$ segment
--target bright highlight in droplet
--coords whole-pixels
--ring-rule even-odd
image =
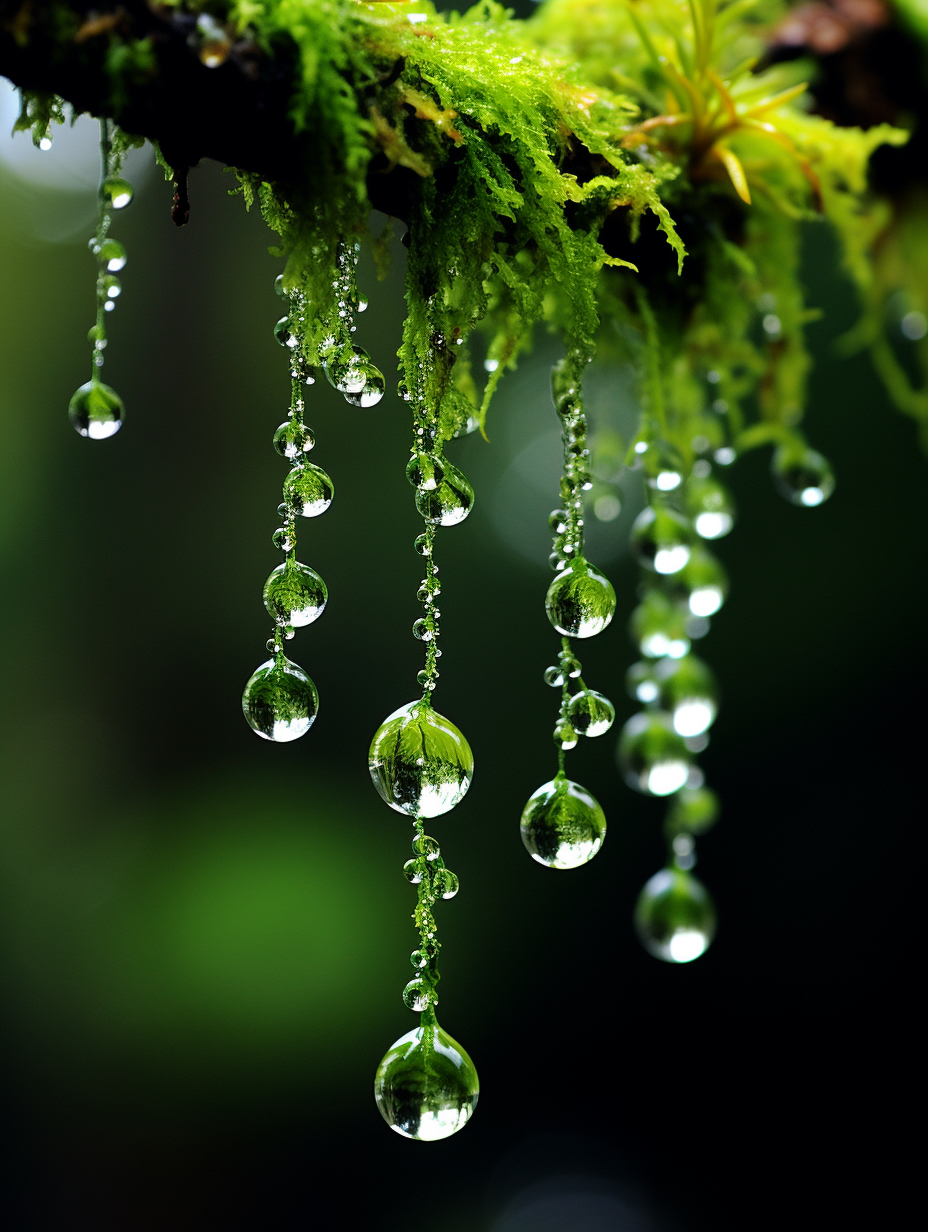
[[[715,707],[709,700],[700,698],[684,700],[673,710],[673,725],[678,734],[685,737],[692,737],[699,736],[709,728],[714,720],[716,713]]]
[[[697,931],[681,929],[675,932],[667,944],[671,960],[677,963],[685,963],[693,961],[704,953],[708,945],[708,941],[705,935]]]
[[[696,516],[694,523],[695,530],[702,538],[711,540],[722,537],[731,531],[734,523],[731,515],[726,512],[702,512]]]
[[[654,568],[656,572],[665,575],[671,575],[682,569],[687,563],[690,557],[690,548],[686,545],[679,544],[667,547],[659,547],[654,557]]]
[[[686,783],[690,768],[687,762],[670,760],[655,762],[642,777],[645,781],[645,790],[656,796],[663,796],[670,795],[678,790]]]
[[[694,589],[689,596],[688,605],[691,612],[694,616],[704,618],[713,615],[721,608],[724,598],[722,590],[716,586],[707,586]]]

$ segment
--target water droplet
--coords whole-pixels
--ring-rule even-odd
[[[328,509],[334,496],[334,486],[327,473],[314,464],[307,462],[294,467],[284,480],[283,491],[286,505],[295,512],[305,517],[319,516]]]
[[[415,1012],[424,1012],[430,1004],[437,1004],[439,996],[430,982],[420,979],[413,979],[405,987],[403,991],[403,1000],[407,1008]]]
[[[53,143],[52,138],[46,134],[45,136],[41,137],[38,144],[39,149],[44,152],[51,150]]]
[[[834,490],[835,480],[830,465],[822,455],[810,449],[799,449],[780,446],[772,456],[771,471],[776,488],[787,500],[796,505],[806,507],[815,507],[827,500]]]
[[[677,660],[665,658],[655,668],[655,677],[659,690],[660,707],[671,715],[674,730],[682,737],[696,737],[707,731],[717,715],[717,689],[712,672],[704,662],[692,654]]]
[[[414,547],[417,553],[423,556],[430,556],[432,551],[427,534],[421,534],[414,540]]]
[[[76,431],[84,437],[97,440],[109,438],[121,428],[124,409],[122,401],[112,388],[98,381],[92,380],[79,387],[70,400],[68,411],[69,420]]]
[[[559,723],[555,728],[553,734],[553,738],[556,745],[563,750],[568,751],[576,746],[578,739],[577,733],[569,722]]]
[[[428,835],[416,836],[412,841],[412,848],[415,854],[425,857],[428,861],[433,861],[439,858],[440,854],[440,845],[436,839]]]
[[[545,606],[550,621],[554,628],[563,635],[581,638],[594,636],[607,627],[615,613],[616,599],[614,590],[608,579],[582,557],[577,557],[552,582],[547,592]]]
[[[412,628],[413,636],[420,640],[427,641],[433,640],[434,630],[426,619],[420,618],[414,622]]]
[[[125,208],[132,202],[134,194],[132,186],[125,180],[119,177],[107,177],[100,186],[100,193],[105,207],[117,210]]]
[[[296,540],[292,530],[285,526],[279,528],[273,532],[272,540],[275,547],[285,552],[291,551],[295,545]]]
[[[436,955],[436,949],[434,945],[427,944],[415,950],[410,955],[410,963],[417,970],[423,970],[428,967],[434,966]]]
[[[405,1137],[428,1141],[444,1139],[462,1128],[473,1113],[479,1094],[479,1080],[473,1063],[462,1047],[442,1030],[430,1010],[421,1025],[395,1042],[378,1066],[374,1087],[376,1103],[387,1124]]]
[[[681,515],[670,509],[662,506],[654,507],[649,506],[640,513],[632,525],[630,543],[633,553],[643,565],[662,575],[669,575],[678,572],[687,562],[690,556],[692,536],[690,525]]]
[[[278,343],[283,347],[293,349],[299,346],[299,339],[297,335],[291,331],[290,322],[289,317],[285,316],[278,321],[274,327],[274,336]]]
[[[417,489],[431,491],[437,489],[444,479],[444,467],[441,459],[433,454],[419,452],[412,457],[406,467],[406,476],[409,482]]]
[[[549,525],[556,534],[562,534],[568,529],[568,515],[566,511],[562,509],[555,509],[549,516]]]
[[[323,613],[327,600],[327,589],[323,580],[314,570],[297,561],[289,559],[272,571],[265,584],[263,594],[265,607],[277,624],[303,627],[313,622]]]
[[[433,668],[432,670],[424,669],[420,670],[417,674],[417,681],[422,688],[430,692],[435,690],[439,675],[438,671]]]
[[[126,250],[123,245],[114,239],[107,239],[95,250],[95,254],[106,267],[109,272],[114,273],[118,272],[125,267],[127,260]]]
[[[638,662],[630,666],[625,678],[626,689],[630,697],[644,704],[649,705],[658,700],[659,690],[654,674],[655,663],[651,662]]]
[[[567,713],[573,727],[580,734],[590,737],[596,737],[608,731],[612,725],[615,717],[615,709],[610,700],[603,695],[593,690],[582,690],[573,696],[568,706]]]
[[[459,889],[459,880],[456,874],[445,868],[435,870],[432,880],[432,890],[444,900],[449,900],[455,897]]]
[[[452,723],[432,709],[427,700],[421,699],[402,706],[387,718],[374,736],[369,753],[369,769],[375,788],[387,804],[398,812],[428,818],[443,814],[460,802],[469,787],[473,774],[473,755],[465,738]]]
[[[119,279],[112,275],[107,275],[99,278],[99,288],[107,299],[114,300],[121,294],[122,287]]]
[[[340,360],[332,363],[326,367],[325,373],[329,383],[341,393],[353,405],[361,407],[370,407],[379,403],[385,391],[385,380],[379,369],[374,365],[367,352],[362,347],[353,347],[350,352],[350,358],[346,361]]]
[[[654,956],[668,962],[683,963],[695,960],[707,949],[715,934],[716,918],[713,903],[704,885],[688,872],[674,868],[665,868],[656,874],[646,883],[637,902],[634,915],[635,928],[644,947]]]
[[[260,737],[277,742],[288,742],[302,736],[312,724],[318,712],[318,693],[312,680],[298,665],[281,656],[267,661],[258,668],[246,684],[242,700],[244,714],[249,725]]]
[[[284,277],[282,273],[274,279],[274,289],[276,294],[285,301],[289,301],[289,296],[284,284]]]
[[[712,540],[722,537],[730,532],[734,524],[735,513],[732,498],[722,484],[711,478],[692,479],[688,482],[684,493],[686,510],[693,521],[695,532],[703,539]]]
[[[545,683],[551,687],[562,687],[565,677],[562,668],[558,666],[550,666],[544,670],[543,678]]]
[[[574,868],[586,863],[599,851],[606,833],[606,820],[600,805],[586,789],[559,773],[554,779],[541,787],[531,796],[522,813],[520,829],[523,843],[534,859],[548,867],[560,869]]]
[[[422,882],[423,870],[422,862],[418,859],[410,859],[405,862],[403,866],[403,873],[409,883],[414,884],[418,884]]]
[[[692,617],[706,618],[715,614],[722,606],[728,594],[729,587],[727,575],[719,560],[704,546],[697,544],[693,548],[690,560],[671,580],[668,586],[671,597],[687,608]],[[695,630],[688,628],[691,636]]]
[[[720,807],[717,795],[706,787],[693,788],[685,787],[671,799],[664,825],[665,835],[674,835],[682,833],[697,834],[704,833],[712,827],[717,819]]]
[[[288,419],[277,428],[273,437],[273,445],[278,454],[292,461],[311,450],[315,444],[315,438],[313,432],[303,424],[293,419]]]
[[[665,493],[677,490],[683,481],[685,470],[683,459],[679,450],[667,441],[658,440],[650,443],[643,454],[638,455],[643,464],[647,485],[654,491]]]
[[[426,521],[436,525],[453,526],[463,521],[471,511],[475,499],[473,489],[461,471],[443,458],[444,479],[437,489],[430,491],[424,488],[417,491],[415,501],[417,510]]]
[[[654,711],[632,715],[623,728],[618,745],[617,758],[626,783],[637,791],[654,796],[670,795],[679,790],[687,781],[692,759],[683,739],[674,729],[671,716],[662,712]]]
[[[637,643],[642,654],[649,658],[661,658],[665,656],[679,658],[688,653],[691,644],[686,622],[686,615],[661,591],[652,590],[647,592],[641,604],[634,610],[630,619],[630,631],[633,641]]]

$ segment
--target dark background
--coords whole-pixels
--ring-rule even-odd
[[[444,1144],[410,1143],[386,1129],[370,1097],[373,1069],[388,1046],[415,1023],[402,1003],[414,895],[400,874],[409,834],[370,788],[364,758],[377,723],[414,694],[422,647],[409,635],[421,565],[410,544],[420,528],[404,473],[409,431],[392,375],[401,319],[402,249],[387,283],[378,286],[366,257],[361,281],[372,302],[357,335],[389,375],[391,391],[376,410],[352,410],[324,383],[309,400],[318,461],[337,484],[332,510],[300,528],[300,556],[328,581],[329,610],[289,646],[320,688],[321,717],[306,739],[277,748],[255,738],[240,717],[241,686],[266,655],[261,585],[279,557],[269,542],[285,468],[269,444],[289,397],[283,355],[271,336],[280,308],[264,224],[225,195],[232,178],[209,166],[193,173],[191,226],[169,225],[170,189],[153,173],[112,231],[130,250],[103,374],[127,403],[125,428],[109,443],[80,440],[64,415],[72,390],[87,377],[93,305],[92,182],[46,190],[5,162],[0,171],[0,384],[4,809],[0,842],[0,953],[6,1178],[0,1204],[10,1228],[98,1232],[325,1228],[386,1232],[673,1232],[887,1223],[908,1165],[896,1117],[908,1084],[907,1023],[911,1015],[924,770],[926,477],[913,426],[891,408],[864,359],[838,363],[830,347],[856,313],[824,225],[808,230],[806,282],[824,317],[808,331],[817,358],[805,419],[810,441],[834,462],[839,487],[822,509],[793,509],[771,489],[766,451],[745,457],[729,473],[741,518],[717,549],[732,577],[732,596],[698,650],[718,672],[724,703],[702,766],[724,802],[721,824],[699,844],[699,873],[718,902],[720,934],[705,958],[677,969],[646,956],[632,934],[629,915],[640,885],[662,865],[661,803],[634,796],[616,775],[612,734],[571,753],[568,770],[600,799],[610,823],[604,851],[585,869],[551,873],[528,859],[516,832],[524,799],[553,772],[554,697],[540,679],[557,646],[541,605],[548,579],[545,514],[554,502],[558,447],[545,376],[557,348],[548,338],[502,388],[488,431],[447,448],[478,489],[473,517],[438,538],[444,654],[436,706],[462,728],[476,753],[477,777],[463,805],[431,826],[463,888],[440,912],[443,959],[441,1021],[478,1064],[483,1094],[472,1125]],[[632,714],[623,686],[636,572],[622,548],[629,515],[595,532],[590,554],[616,584],[620,612],[609,631],[581,648],[586,680]],[[591,416],[623,413],[627,378],[603,369],[591,376]]]

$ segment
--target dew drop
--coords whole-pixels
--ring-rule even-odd
[[[81,436],[96,440],[105,439],[115,434],[121,428],[124,409],[122,401],[112,388],[96,380],[92,380],[79,387],[70,400],[68,411],[69,420],[74,428]]]
[[[690,558],[692,535],[690,525],[679,513],[662,506],[654,507],[648,506],[638,516],[631,527],[630,546],[640,563],[662,575],[671,575],[681,570]]]
[[[469,515],[474,503],[474,490],[461,471],[443,458],[444,479],[435,490],[421,489],[416,493],[415,501],[418,512],[426,521],[435,525],[452,526],[460,523]]]
[[[289,300],[289,296],[284,284],[284,277],[282,273],[274,279],[274,288],[275,292],[282,300],[287,301]]]
[[[555,743],[561,750],[568,751],[575,747],[578,741],[578,735],[576,731],[569,722],[557,724],[554,730],[553,737]]]
[[[420,534],[414,541],[414,547],[417,553],[423,556],[430,556],[432,552],[428,536],[424,534]]]
[[[653,590],[647,592],[641,604],[634,610],[630,619],[630,632],[633,640],[645,657],[655,659],[665,657],[680,658],[689,652],[691,642],[687,627],[686,614],[664,593]]]
[[[369,751],[369,769],[375,788],[387,804],[398,812],[425,818],[441,815],[457,805],[466,793],[472,779],[474,763],[471,749],[460,731],[448,720],[433,710],[427,700],[419,699],[401,707],[389,716],[375,734]]]
[[[437,994],[432,984],[428,981],[416,978],[410,981],[403,990],[403,1000],[407,1008],[415,1012],[424,1012],[430,1004],[435,1004],[439,1001]]]
[[[418,859],[410,859],[405,862],[403,866],[403,873],[409,883],[414,884],[418,884],[422,882],[423,870],[422,862]]]
[[[716,916],[712,901],[704,885],[688,872],[677,868],[665,868],[656,874],[646,883],[636,904],[634,915],[635,929],[644,947],[654,956],[665,961],[678,964],[693,961],[706,951],[716,932]]]
[[[653,490],[662,493],[667,493],[678,490],[683,481],[685,469],[682,456],[676,447],[665,441],[656,441],[648,445],[644,453],[639,455],[643,463],[647,485]]]
[[[562,687],[565,677],[562,668],[558,666],[550,666],[544,670],[543,678],[545,683],[551,687]]]
[[[415,854],[425,857],[428,861],[433,861],[439,858],[440,854],[440,846],[437,840],[431,836],[427,835],[417,836],[412,840],[412,848]]]
[[[292,419],[288,419],[277,428],[273,437],[273,445],[278,454],[292,461],[311,450],[315,444],[315,438],[313,432],[307,427],[301,423]]]
[[[285,316],[278,321],[274,327],[274,336],[278,343],[283,347],[291,349],[298,347],[299,343],[299,339],[297,335],[292,332],[289,317]]]
[[[127,260],[126,250],[123,245],[114,239],[110,238],[105,240],[94,252],[110,273],[117,273],[125,267]]]
[[[618,744],[617,759],[627,785],[644,794],[659,796],[671,795],[686,784],[693,758],[682,737],[674,729],[671,716],[663,712],[655,711],[633,715],[624,726]]]
[[[729,588],[728,577],[719,560],[704,546],[697,544],[693,549],[689,561],[669,582],[669,594],[695,618],[706,618],[712,616],[721,608],[727,597]]]
[[[361,407],[370,407],[378,404],[382,398],[385,391],[385,379],[364,349],[356,346],[351,349],[351,358],[346,361],[336,361],[326,366],[325,373],[329,383],[341,393],[350,404]]]
[[[303,517],[313,517],[324,513],[329,507],[334,496],[334,486],[329,476],[318,466],[307,462],[294,467],[284,480],[283,491],[286,506]]]
[[[424,641],[429,641],[433,639],[434,631],[429,625],[425,618],[420,618],[414,622],[412,629],[413,635],[418,639]]]
[[[452,899],[457,895],[459,888],[459,879],[454,873],[444,867],[435,871],[432,880],[432,888],[434,893],[446,901]]]
[[[611,728],[615,717],[615,709],[610,700],[603,695],[593,690],[582,690],[573,696],[568,706],[567,713],[572,726],[579,734],[589,737],[595,737],[603,734]]]
[[[395,1042],[381,1061],[375,1076],[374,1093],[377,1106],[389,1126],[405,1137],[428,1141],[444,1139],[461,1129],[473,1113],[479,1094],[479,1080],[473,1063],[462,1047],[442,1030],[429,1009],[421,1025]]]
[[[655,667],[655,678],[659,691],[659,703],[662,709],[671,715],[674,730],[681,736],[688,738],[703,735],[713,723],[717,713],[717,689],[712,672],[704,662],[692,654],[677,660],[665,658]]]
[[[119,177],[107,177],[100,186],[100,193],[105,207],[117,210],[125,208],[132,202],[134,194],[132,186],[126,180]]]
[[[616,599],[614,590],[608,579],[582,557],[576,557],[552,582],[547,592],[545,606],[551,624],[562,635],[583,638],[594,636],[607,627],[615,613]]]
[[[122,287],[119,279],[112,275],[106,275],[99,279],[99,286],[105,297],[109,300],[115,300],[121,293]]]
[[[735,516],[734,504],[730,495],[721,483],[711,478],[690,479],[684,493],[686,511],[692,519],[695,531],[702,539],[713,540],[727,535],[733,527]]]
[[[272,571],[264,585],[263,598],[266,609],[279,626],[303,627],[313,622],[323,613],[327,600],[327,589],[323,580],[314,570],[297,561],[289,559]]]
[[[534,859],[545,866],[558,869],[574,868],[586,863],[599,851],[606,833],[606,820],[600,805],[587,790],[560,773],[553,780],[543,785],[531,796],[522,813],[520,828],[523,843]]]
[[[295,545],[296,541],[294,534],[287,526],[279,528],[273,532],[272,541],[275,547],[282,551],[287,552],[291,551]]]
[[[261,665],[246,684],[242,700],[244,715],[250,727],[261,737],[276,742],[289,742],[303,735],[313,723],[318,711],[318,693],[312,680],[298,665],[280,656]]]
[[[430,453],[421,452],[414,455],[409,461],[406,468],[406,476],[411,485],[420,490],[433,491],[438,488],[444,479],[444,467],[441,459]]]
[[[717,819],[720,807],[717,795],[709,789],[701,786],[697,788],[684,787],[671,800],[664,826],[665,833],[670,836],[683,833],[696,834],[704,833],[712,827]]]
[[[798,450],[781,445],[774,453],[771,465],[771,471],[776,488],[786,499],[797,506],[814,507],[824,503],[834,491],[835,481],[830,465],[822,455],[810,449]]]

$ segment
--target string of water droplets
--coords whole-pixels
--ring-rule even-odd
[[[587,687],[570,639],[592,637],[607,627],[615,613],[616,595],[610,583],[584,556],[583,495],[591,486],[586,420],[581,397],[582,372],[588,359],[574,350],[553,371],[554,404],[561,423],[564,454],[560,492],[564,507],[552,511],[550,522],[554,535],[550,564],[558,572],[548,590],[545,605],[550,624],[563,636],[557,664],[544,670],[545,683],[561,690],[560,710],[553,736],[558,749],[558,774],[535,791],[523,810],[520,828],[524,845],[535,860],[551,868],[574,868],[589,861],[599,850],[605,837],[606,821],[602,808],[587,790],[565,776],[565,753],[577,745],[580,736],[593,737],[606,733],[614,721],[615,709],[607,697]],[[578,691],[570,692],[574,681]]]
[[[423,695],[392,713],[376,732],[370,748],[369,767],[375,788],[390,807],[413,818],[412,858],[403,865],[404,876],[418,889],[413,917],[418,933],[418,945],[409,957],[415,973],[402,992],[408,1009],[421,1014],[420,1024],[391,1045],[375,1073],[375,1101],[388,1125],[404,1136],[421,1140],[440,1140],[458,1131],[467,1122],[477,1103],[480,1082],[469,1054],[440,1027],[436,1016],[439,950],[434,905],[457,895],[459,880],[444,864],[438,841],[424,832],[424,820],[444,814],[458,804],[471,784],[474,762],[469,745],[457,727],[433,709],[431,699],[438,680],[440,612],[435,602],[440,590],[433,554],[437,527],[456,525],[465,519],[473,505],[474,492],[463,474],[442,456],[437,413],[419,394],[416,380],[400,387],[413,408],[413,444],[406,474],[416,491],[415,502],[426,526],[413,545],[425,562],[425,575],[416,594],[424,613],[413,624],[413,635],[425,644],[425,664],[417,677]]]
[[[108,234],[111,222],[111,211],[124,209],[133,200],[133,188],[121,175],[123,152],[114,142],[114,126],[110,120],[103,118],[100,122],[101,178],[98,193],[98,219],[96,231],[88,245],[98,264],[96,284],[96,322],[87,334],[92,346],[91,379],[76,390],[69,403],[68,414],[71,424],[81,436],[91,439],[105,439],[115,434],[123,424],[124,404],[116,391],[102,382],[100,375],[107,343],[106,318],[114,309],[122,288],[116,275],[126,264],[125,246]],[[46,142],[51,143],[47,133],[40,144]]]

